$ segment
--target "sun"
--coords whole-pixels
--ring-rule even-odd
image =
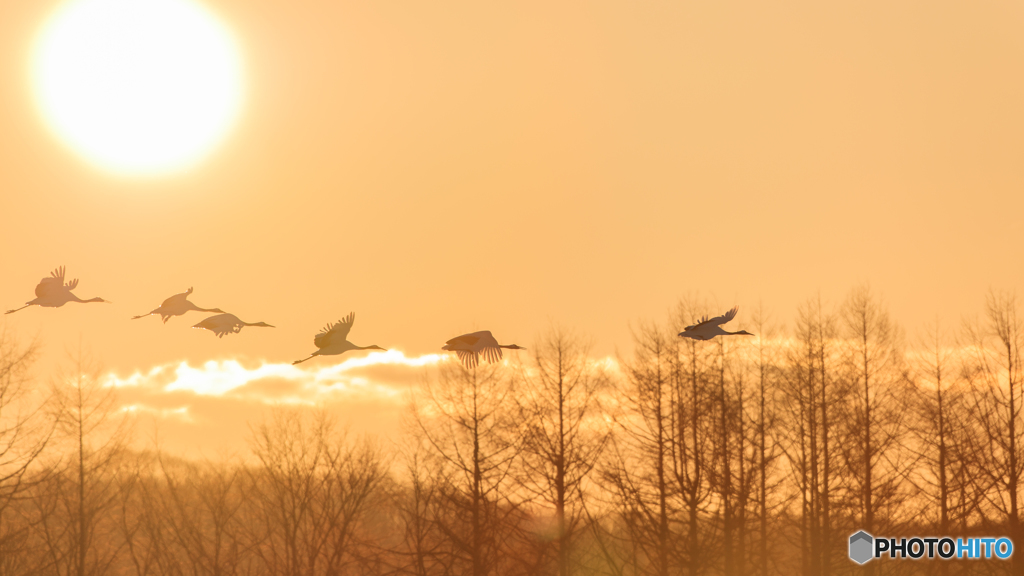
[[[194,0],[69,0],[59,6],[43,27],[34,48],[31,69],[35,100],[51,130],[89,162],[115,173],[146,176],[179,172],[197,164],[222,142],[240,114],[243,81],[241,55],[231,34],[214,15]]]

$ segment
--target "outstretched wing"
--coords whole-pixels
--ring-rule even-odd
[[[465,350],[456,350],[456,353],[460,361],[468,368],[475,368],[478,364],[478,355],[476,352]]]
[[[481,352],[485,360],[490,363],[493,363],[501,360],[503,356],[501,348],[496,346],[490,346],[484,348]]]
[[[446,342],[446,346],[452,347],[453,346],[471,348],[481,339],[479,337],[468,334],[451,339]]]
[[[705,316],[696,324],[688,326],[684,329],[688,331],[708,326],[722,325],[732,320],[736,315],[738,311],[738,306],[734,306],[731,310],[720,316],[711,318],[710,319]]]
[[[63,289],[64,285],[65,268],[62,266],[51,272],[51,276],[43,278],[39,283],[35,289],[36,296],[40,298],[57,293]]]
[[[187,297],[193,292],[193,288],[191,286],[186,292],[174,295],[165,299],[161,304],[161,308],[169,308],[175,304],[179,303],[179,302],[183,303],[187,301]]]
[[[333,343],[345,341],[351,329],[354,322],[354,312],[351,312],[348,316],[333,324],[328,323],[322,331],[314,337],[314,345],[319,348],[323,348]]]
[[[466,366],[471,368],[477,366],[481,355],[486,362],[493,363],[499,361],[502,357],[502,352],[497,342],[489,331],[481,331],[464,335],[451,339],[446,342],[445,350],[454,350]]]
[[[195,328],[207,329],[215,333],[219,338],[225,335],[239,332],[245,323],[232,314],[224,313],[208,317],[193,326]]]
[[[705,315],[698,320],[697,323],[687,326],[683,329],[686,331],[692,330],[707,323],[707,316]]]

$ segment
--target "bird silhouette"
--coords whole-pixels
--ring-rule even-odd
[[[98,297],[82,300],[71,292],[78,286],[78,278],[64,283],[65,268],[62,266],[52,271],[50,277],[44,277],[35,288],[36,298],[28,302],[23,307],[6,311],[8,315],[33,305],[45,307],[60,307],[69,302],[89,303],[94,302],[110,302]]]
[[[489,331],[480,331],[467,334],[448,340],[441,350],[454,351],[467,368],[475,368],[478,364],[480,354],[490,363],[496,362],[503,357],[502,348],[513,349],[526,349],[515,344],[509,345],[500,345]]]
[[[348,316],[333,324],[329,323],[314,337],[314,345],[319,349],[308,357],[300,360],[294,361],[293,366],[317,356],[330,355],[337,355],[352,350],[387,350],[376,345],[362,347],[355,345],[346,339],[354,323],[354,312],[350,312]]]
[[[186,292],[172,296],[164,300],[160,306],[149,313],[132,317],[132,319],[137,319],[145,317],[149,315],[159,314],[165,324],[171,316],[177,316],[182,315],[189,311],[193,311],[224,313],[224,311],[218,308],[206,309],[198,307],[187,299],[189,295],[194,291],[191,286]]]
[[[678,336],[690,338],[703,341],[710,340],[716,336],[723,335],[754,335],[743,330],[735,332],[728,332],[721,328],[721,325],[731,321],[736,315],[738,311],[738,306],[734,306],[731,310],[720,316],[708,319],[706,315],[697,323],[686,327]]]
[[[240,332],[242,328],[247,326],[262,327],[275,327],[264,322],[248,323],[241,320],[235,315],[228,313],[223,313],[204,319],[192,327],[195,328],[206,329],[215,333],[220,338],[227,334]]]

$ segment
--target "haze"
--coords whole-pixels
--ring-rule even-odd
[[[39,373],[82,340],[107,369],[122,376],[186,362],[287,363],[312,352],[312,336],[327,322],[357,311],[353,340],[401,351],[410,359],[437,352],[448,337],[488,328],[503,340],[526,345],[554,321],[593,338],[597,356],[628,352],[631,324],[663,317],[682,295],[695,294],[746,311],[760,301],[786,320],[808,296],[839,302],[853,286],[866,283],[883,296],[895,318],[911,331],[937,316],[951,324],[980,311],[989,287],[1012,290],[1022,285],[1020,225],[1024,179],[1024,8],[1012,2],[792,2],[782,7],[739,1],[710,3],[536,2],[322,3],[224,0],[207,2],[239,38],[247,68],[247,100],[237,127],[224,145],[192,172],[154,179],[115,177],[79,160],[45,129],[28,88],[27,57],[34,35],[55,2],[6,2],[0,9],[0,238],[4,247],[0,300],[7,309],[28,300],[37,281],[60,264],[81,281],[77,294],[111,299],[115,304],[26,310],[3,321],[20,336],[38,335],[45,346]],[[278,326],[221,339],[189,327],[203,316],[128,321],[193,285],[192,301]]]

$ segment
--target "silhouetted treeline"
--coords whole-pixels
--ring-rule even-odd
[[[200,462],[168,456],[155,447],[141,452],[113,394],[85,358],[76,357],[47,385],[27,379],[36,347],[0,333],[0,576],[29,574],[69,576],[404,575],[428,576],[551,575],[988,574],[1024,574],[1021,510],[1024,473],[1024,317],[1014,295],[992,292],[979,316],[948,328],[933,323],[909,338],[870,289],[858,288],[837,305],[809,298],[786,326],[756,307],[736,320],[757,337],[720,337],[704,343],[675,336],[704,313],[718,313],[704,301],[684,298],[666,319],[634,326],[632,354],[613,363],[593,357],[587,340],[567,330],[551,329],[511,362],[468,369],[453,360],[427,369],[410,400],[405,426],[395,443],[354,436],[324,410],[280,409],[251,428],[248,458]],[[880,536],[1009,536],[1017,548],[1011,560],[876,560],[859,567],[847,558],[847,538],[858,529]]]

